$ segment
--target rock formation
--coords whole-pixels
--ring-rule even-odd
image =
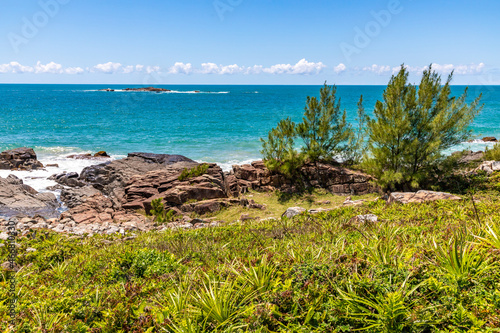
[[[9,170],[31,170],[43,168],[43,164],[37,160],[37,156],[32,148],[23,147],[5,151],[0,154],[0,169]]]

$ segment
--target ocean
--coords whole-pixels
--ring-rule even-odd
[[[155,85],[172,91],[161,93],[119,91],[126,88],[142,87],[135,85],[84,85],[0,84],[0,151],[24,146],[33,147],[42,163],[57,163],[60,168],[49,168],[44,171],[22,172],[0,171],[0,176],[5,177],[11,172],[24,179],[25,183],[40,191],[55,183],[47,179],[51,174],[66,171],[80,172],[83,167],[97,163],[93,161],[66,159],[69,154],[92,153],[103,150],[115,159],[124,157],[131,152],[147,152],[183,155],[200,162],[218,162],[224,170],[229,170],[233,164],[246,163],[260,158],[261,143],[258,138],[264,138],[280,119],[290,116],[296,123],[301,120],[307,96],[318,96],[321,86],[219,85]],[[483,92],[484,109],[471,127],[478,140],[484,136],[500,137],[500,86],[469,86],[469,101]],[[341,98],[342,108],[347,110],[348,120],[355,121],[359,96],[363,94],[365,110],[370,115],[376,101],[382,97],[384,86],[337,86],[337,96]],[[457,146],[454,150],[466,149],[483,150],[489,144],[477,141]],[[454,96],[463,93],[465,86],[452,86]],[[113,92],[98,91],[107,88],[117,89]]]

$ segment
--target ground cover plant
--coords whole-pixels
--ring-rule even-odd
[[[140,233],[133,239],[118,235],[95,236],[90,238],[63,235],[48,231],[38,232],[35,237],[20,237],[18,263],[23,267],[16,275],[18,286],[18,332],[350,332],[356,330],[375,332],[493,332],[500,326],[500,281],[498,272],[500,217],[500,200],[496,188],[487,188],[472,195],[464,195],[462,201],[441,201],[418,204],[387,204],[381,200],[369,200],[362,206],[337,208],[329,212],[314,215],[304,214],[291,219],[251,220],[225,224],[217,228]],[[6,332],[8,282],[4,271],[0,277],[0,328]],[[378,215],[377,223],[357,223],[355,216],[369,213]],[[273,205],[294,203],[301,198],[284,198],[276,192]],[[7,250],[5,245],[0,250],[0,259],[6,262]],[[258,193],[252,193],[254,199],[261,200]]]

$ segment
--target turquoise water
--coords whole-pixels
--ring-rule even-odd
[[[116,157],[135,151],[176,154],[181,154],[199,161],[217,162],[226,165],[258,159],[260,147],[259,138],[266,136],[268,131],[282,118],[289,116],[296,121],[300,121],[307,95],[317,96],[320,86],[242,86],[172,85],[158,86],[175,91],[170,93],[120,92],[101,92],[96,90],[106,88],[123,89],[132,85],[0,85],[0,150],[29,145],[42,157],[64,155],[68,153],[105,150]],[[472,128],[477,136],[500,136],[500,86],[471,86],[470,91],[471,99],[482,91],[485,108],[477,118]],[[369,115],[377,99],[382,97],[384,86],[338,86],[338,95],[351,120],[356,117],[356,106],[360,93],[364,95],[365,107]],[[453,86],[453,94],[460,94],[465,87]]]

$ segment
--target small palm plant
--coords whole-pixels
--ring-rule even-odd
[[[473,280],[492,268],[488,260],[480,250],[471,243],[466,241],[463,236],[457,236],[450,239],[450,240],[446,246],[438,245],[434,239],[433,243],[435,251],[435,263],[438,270],[442,274],[450,281],[457,284],[457,288],[461,289],[469,280]]]
[[[474,237],[480,240],[481,240],[483,244],[489,247],[496,249],[500,249],[500,228],[498,224],[489,224],[482,230],[484,235],[480,236],[476,236]]]
[[[344,291],[337,289],[339,296],[339,305],[346,308],[346,318],[360,323],[361,327],[357,330],[371,330],[388,333],[405,332],[411,327],[430,325],[430,321],[421,320],[417,322],[412,319],[413,306],[417,302],[411,300],[413,294],[423,283],[419,284],[410,290],[407,283],[409,275],[399,287],[393,291],[386,287],[380,292],[376,294],[366,293],[360,294],[354,291],[352,281],[348,286],[348,290]]]

